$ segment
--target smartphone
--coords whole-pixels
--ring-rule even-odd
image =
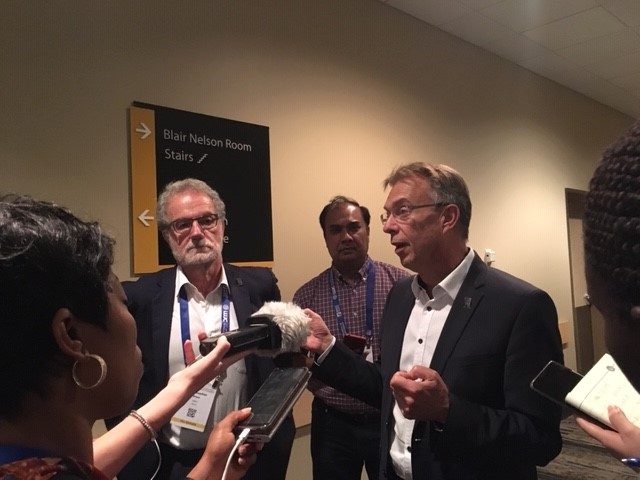
[[[595,421],[598,425],[609,428],[601,422],[566,402],[566,398],[569,393],[583,378],[583,376],[559,363],[555,361],[550,361],[537,375],[530,383],[530,388],[550,400],[562,406],[567,410],[576,415],[585,416],[591,421]]]
[[[308,368],[300,367],[298,368],[277,368],[273,370],[267,379],[246,405],[252,408],[251,416],[236,426],[235,433],[238,434],[248,427],[250,431],[245,441],[262,442],[269,442],[306,387],[311,374]]]
[[[583,376],[555,361],[550,361],[537,375],[531,382],[530,386],[533,390],[552,401],[561,405],[568,407],[573,408],[565,402],[566,395],[579,383]]]

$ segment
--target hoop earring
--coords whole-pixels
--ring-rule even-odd
[[[94,388],[102,384],[106,377],[107,371],[107,364],[101,356],[94,354],[86,354],[86,357],[90,358],[94,360],[99,364],[100,368],[100,375],[96,382],[90,385],[84,384],[77,374],[77,368],[80,362],[77,359],[74,363],[72,369],[72,377],[74,381],[78,387],[85,390],[89,390]]]

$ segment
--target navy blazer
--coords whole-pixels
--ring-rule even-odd
[[[176,266],[140,277],[137,281],[122,282],[128,301],[129,309],[137,324],[137,341],[142,353],[144,372],[133,408],[144,405],[167,385],[170,330],[175,298]],[[276,278],[270,269],[257,267],[239,267],[224,263],[224,267],[239,326],[243,326],[248,318],[267,301],[279,301],[281,297]],[[289,416],[272,439],[258,455],[257,461],[244,479],[284,480],[295,433],[293,418]],[[157,463],[157,452],[148,446],[137,454],[118,476],[119,480],[138,480],[150,477]],[[274,367],[273,361],[269,358],[251,355],[245,358],[248,383],[248,399],[255,393]],[[104,421],[109,428],[115,425],[122,417]]]
[[[416,421],[412,436],[411,450],[413,478],[434,480],[447,479],[537,479],[536,465],[544,465],[560,453],[562,444],[559,428],[562,409],[531,391],[529,382],[549,360],[564,361],[555,307],[550,297],[543,291],[506,273],[486,266],[476,255],[452,307],[436,346],[430,367],[440,374],[451,392],[449,413],[443,429],[430,422]],[[381,479],[396,479],[389,453],[393,421],[394,400],[389,385],[392,375],[398,370],[405,329],[415,300],[411,287],[412,277],[398,281],[388,295],[381,325],[381,356],[377,364],[366,362],[338,342],[320,366],[314,367],[314,373],[320,380],[381,409]]]

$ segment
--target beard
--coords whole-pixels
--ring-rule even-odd
[[[208,265],[218,260],[221,256],[221,248],[217,248],[216,244],[206,243],[207,244],[191,245],[183,251],[172,250],[172,253],[178,265],[183,266],[191,266]]]

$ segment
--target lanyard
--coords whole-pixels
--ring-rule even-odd
[[[184,342],[190,338],[189,311],[189,304],[186,293],[186,284],[180,289],[178,297],[180,310],[181,331],[183,348],[184,348]],[[221,284],[221,332],[225,333],[229,331],[230,323],[230,301],[228,288],[225,284]],[[186,355],[183,349],[183,352],[185,364],[187,364]]]
[[[365,329],[367,338],[371,338],[373,334],[373,310],[375,279],[375,271],[373,262],[370,262],[367,269],[365,308]],[[347,334],[346,323],[340,305],[332,269],[329,271],[329,279],[331,294],[332,304],[338,325],[340,331],[343,337]]]

